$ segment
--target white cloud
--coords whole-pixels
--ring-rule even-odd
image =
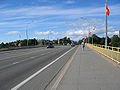
[[[43,26],[50,25],[58,25],[64,24],[65,26],[65,22],[63,22],[62,20],[64,17],[64,21],[66,21],[70,22],[71,19],[74,20],[79,17],[82,16],[104,16],[105,14],[105,7],[99,7],[79,8],[75,8],[67,9],[50,6],[34,6],[32,7],[28,7],[13,9],[4,9],[0,8],[1,12],[0,13],[1,21],[0,19],[0,27],[20,27],[24,28],[26,27],[26,23],[24,21],[20,21],[18,20],[24,19],[31,20],[31,18],[34,19],[36,19],[35,25],[37,26],[38,24],[40,27],[41,23]],[[74,22],[68,23],[66,24],[69,25],[76,26],[80,26],[80,28],[78,29],[70,29],[66,31],[62,32],[47,31],[45,32],[35,32],[36,35],[50,35],[48,34],[55,35],[61,35],[66,36],[64,35],[71,37],[75,39],[82,37],[84,37],[88,32],[89,27],[90,29],[92,28],[88,26],[90,25],[88,24],[96,24],[96,31],[93,33],[97,33],[95,34],[103,36],[105,32],[105,25],[101,25],[104,24],[104,20],[103,19],[89,18],[87,19],[81,19]],[[118,5],[109,6],[110,10],[111,10],[111,14],[109,15],[120,15],[120,11],[119,13],[120,8],[120,4],[116,4]],[[109,36],[110,35],[117,33],[115,31],[116,29],[112,26],[108,26],[108,31],[110,32]],[[47,16],[48,18],[42,20],[39,18],[43,17],[45,17]],[[9,32],[11,34],[16,32]],[[3,21],[1,20],[7,20],[5,21],[7,22]],[[49,17],[50,16],[52,16],[53,14],[53,17]],[[13,20],[15,20],[16,21],[11,21]],[[10,21],[6,21],[8,20],[10,20]],[[61,26],[57,27],[59,28]],[[115,21],[114,23],[116,23]],[[86,11],[88,12],[85,12]]]
[[[60,35],[62,33],[58,32],[51,31],[41,32],[37,32],[37,31],[33,34],[38,35]]]
[[[108,32],[108,35],[111,36],[115,35],[119,35],[119,31],[114,31],[112,32]]]
[[[6,34],[20,34],[20,32],[18,31],[11,31]]]
[[[41,32],[35,32],[36,35],[60,35],[65,37],[66,36],[71,38],[75,40],[78,40],[84,38],[86,36],[88,36],[88,31],[90,30],[92,33],[92,25],[91,27],[87,26],[84,28],[82,28],[70,29],[66,31],[58,32],[51,31]],[[105,25],[103,24],[99,25],[96,25],[95,31],[93,31],[93,34],[95,34],[99,36],[100,37],[105,37]],[[108,36],[110,37],[117,34],[118,36],[118,31],[117,31],[115,26],[108,26]]]
[[[15,27],[22,26],[25,22],[16,23],[20,20],[27,19],[31,20],[29,19],[34,19],[38,21],[38,22],[51,20],[55,19],[59,19],[58,20],[62,18],[67,19],[69,20],[74,19],[77,17],[77,18],[81,16],[104,16],[105,12],[104,7],[100,7],[96,8],[95,7],[83,8],[75,8],[67,9],[61,8],[50,6],[34,6],[32,7],[28,7],[13,9],[0,9],[1,10],[0,14],[1,20],[5,20],[7,21],[6,22],[0,21],[0,24],[3,24],[8,27],[13,27],[11,26]],[[119,13],[120,8],[120,4],[118,4],[116,5],[110,6],[111,11],[111,15],[120,15],[120,11]],[[75,25],[79,25],[83,24],[84,26],[88,25],[87,21],[83,20],[79,20],[79,21],[72,23],[68,23],[69,25],[71,24],[75,26]],[[61,16],[59,17],[61,18],[57,17],[48,18],[45,20],[37,19],[43,16],[49,16],[53,15]],[[104,22],[98,19],[92,19],[90,20],[89,18],[89,21],[90,23],[95,22],[93,23]],[[16,20],[14,22],[13,24],[13,22],[9,22],[6,20]],[[52,23],[54,22],[51,22],[48,24]],[[40,23],[36,24],[36,25],[40,25],[38,24]],[[2,25],[0,26],[1,28],[2,26]],[[88,12],[85,12],[86,11]]]
[[[81,28],[69,30],[66,31],[64,35],[63,33],[63,36],[67,36],[73,38],[75,39],[73,40],[77,40],[83,38],[88,35],[88,32],[89,30],[94,34],[98,35],[100,37],[105,37],[105,25],[103,24],[98,24],[100,25],[95,25],[96,27],[95,26],[95,31],[92,32],[92,25],[91,27],[87,26],[83,28]],[[114,35],[118,35],[119,33],[119,32],[116,28],[116,26],[108,26],[108,36],[111,37]],[[88,27],[89,27],[89,28],[88,29]]]
[[[83,30],[68,30],[64,35],[69,37],[73,36],[77,36],[82,35],[84,34]]]
[[[64,4],[72,4],[76,2],[72,0],[68,0],[64,2],[66,3]]]
[[[38,37],[33,37],[33,39],[36,38],[34,39],[38,39]]]
[[[100,24],[102,25],[97,25],[96,27],[96,31],[95,29],[94,34],[96,34],[101,37],[105,37],[106,33],[105,26],[105,24]],[[117,26],[108,26],[108,37],[112,37],[114,35],[118,35],[118,33],[119,33],[117,28],[115,27]]]
[[[91,25],[104,23],[104,20],[103,19],[89,18],[81,18],[81,19],[71,23],[67,23],[66,25],[78,26],[82,26],[85,27]]]
[[[14,9],[1,9],[0,15],[9,16],[17,17],[15,16],[18,15],[17,18],[19,15],[20,19],[22,17],[27,17],[25,18],[30,17],[32,17],[33,18],[37,16],[53,15],[63,15],[61,16],[68,15],[73,15],[88,16],[104,16],[105,14],[105,7],[97,7],[81,8],[75,8],[67,9],[61,8],[50,6],[35,6],[31,7],[27,7]],[[116,5],[110,6],[111,11],[111,15],[120,15],[120,11],[119,13],[120,7],[119,8],[120,4],[118,4]],[[67,0],[70,2],[74,2],[70,0],[71,1]]]

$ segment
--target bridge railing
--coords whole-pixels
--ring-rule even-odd
[[[120,48],[116,47],[107,46],[107,48],[105,48],[105,45],[93,44],[87,44],[87,46],[91,48],[104,55],[110,58],[114,61],[120,64]]]

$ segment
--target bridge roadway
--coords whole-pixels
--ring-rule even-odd
[[[36,48],[28,49],[24,49],[8,51],[0,52],[0,90],[9,90],[11,89],[23,81],[27,78],[29,77],[53,61],[57,58],[64,54],[65,52],[70,51],[69,52],[64,56],[60,58],[56,65],[51,66],[53,67],[53,68],[49,70],[49,67],[41,73],[41,77],[39,79],[39,89],[31,89],[31,90],[43,90],[50,82],[55,76],[64,65],[67,61],[72,56],[75,51],[77,47],[72,48],[69,46],[57,46],[54,48],[48,48],[48,49],[45,47]],[[30,90],[29,88],[25,90]]]
[[[84,51],[83,52],[81,48],[82,47],[78,46],[72,48],[69,46],[60,46],[62,47],[57,47],[53,49],[39,48],[38,48],[23,50],[3,52],[2,54],[2,58],[0,61],[0,90],[51,90],[120,90],[120,66],[114,63],[109,59],[100,55],[93,50],[89,48],[86,47]],[[16,52],[15,56],[12,56],[15,54],[12,52]],[[8,57],[3,56],[8,54]]]

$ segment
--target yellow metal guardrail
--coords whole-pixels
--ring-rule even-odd
[[[107,46],[107,48],[105,48],[105,45],[100,45],[96,44],[92,45],[94,44],[87,44],[87,46],[91,48],[104,55],[110,58],[114,61],[120,64],[120,48],[116,47]]]

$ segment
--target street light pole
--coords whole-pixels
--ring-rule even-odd
[[[29,23],[30,25],[33,21],[32,19],[32,22],[28,23],[27,22],[26,31],[27,42],[27,46],[29,46],[28,39],[29,39],[28,34],[28,29]]]
[[[26,27],[26,31],[27,43],[27,47],[28,45],[28,24]]]
[[[105,44],[105,48],[107,48],[107,13],[106,15],[106,33]],[[106,1],[106,6],[107,4],[107,0]],[[105,12],[106,12],[106,11],[105,10]]]

